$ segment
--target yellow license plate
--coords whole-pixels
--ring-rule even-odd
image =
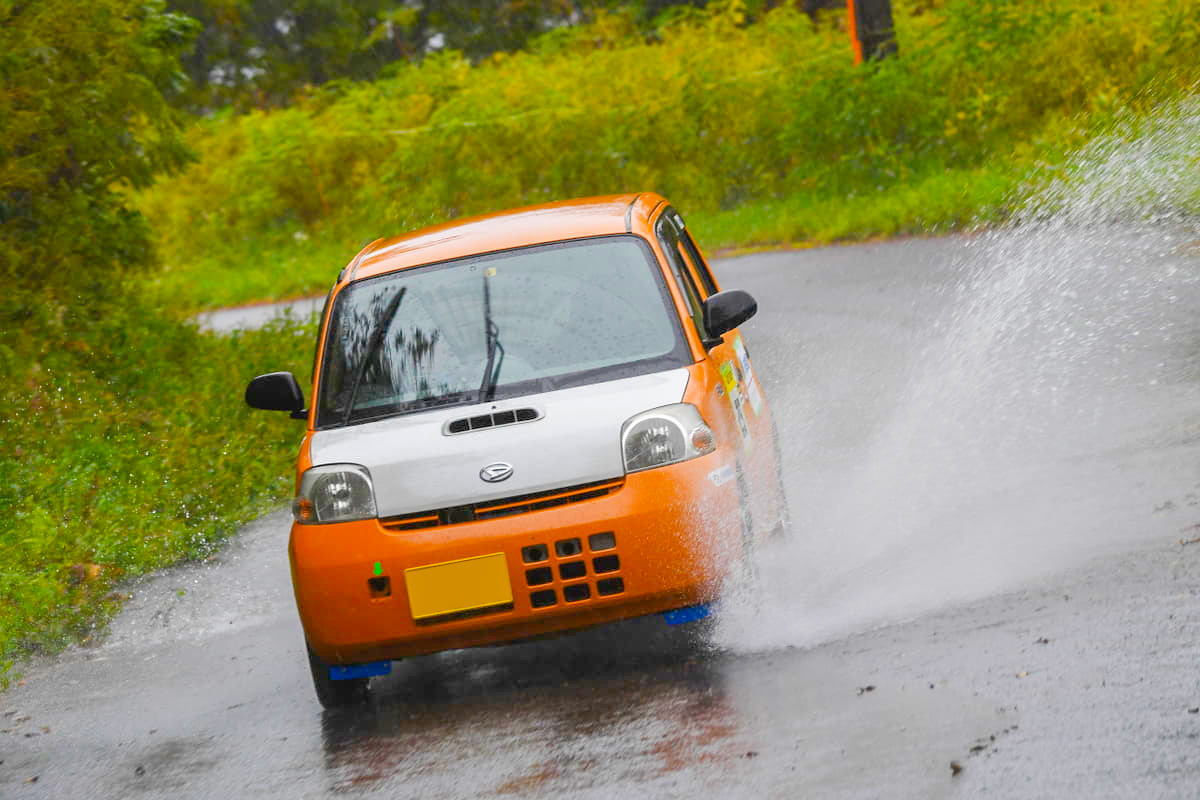
[[[495,553],[486,555],[412,568],[405,570],[405,580],[413,619],[419,620],[513,603],[513,597],[504,553]]]

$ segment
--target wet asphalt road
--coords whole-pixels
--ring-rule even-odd
[[[1200,541],[1200,482],[1200,318],[1195,301],[1146,307],[1172,331],[1079,372],[1115,380],[1061,385],[1098,401],[1068,408],[1061,437],[1014,439],[975,422],[990,408],[1010,431],[1040,414],[1034,393],[975,406],[963,389],[983,374],[1020,380],[1012,366],[1046,362],[1036,353],[989,352],[981,373],[962,373],[970,352],[941,346],[955,293],[947,291],[980,256],[978,240],[949,239],[746,256],[719,264],[722,282],[757,294],[762,309],[745,333],[786,439],[787,485],[798,527],[796,541],[763,553],[765,597],[761,608],[732,601],[713,626],[670,628],[652,617],[550,641],[445,654],[399,663],[391,676],[375,680],[372,704],[350,712],[323,713],[312,693],[285,562],[288,516],[278,511],[247,527],[219,556],[141,582],[103,644],[25,667],[25,682],[0,697],[0,797],[457,797],[1200,798]],[[1197,301],[1198,257],[1186,255],[1172,296]],[[957,437],[941,449],[915,435],[933,428]],[[928,363],[943,363],[944,382],[920,377]]]

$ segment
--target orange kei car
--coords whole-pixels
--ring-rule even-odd
[[[745,566],[755,541],[786,525],[773,423],[738,327],[756,312],[756,301],[743,290],[721,290],[679,214],[660,195],[645,193],[577,200],[489,215],[370,243],[340,273],[322,312],[311,408],[291,372],[258,376],[247,387],[246,402],[257,408],[289,411],[308,425],[299,453],[289,552],[295,595],[318,697],[327,708],[361,699],[370,677],[390,671],[392,659],[549,635],[641,615],[664,613],[670,623],[702,617],[732,568]]]

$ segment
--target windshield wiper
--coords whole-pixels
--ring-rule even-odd
[[[370,361],[382,344],[401,303],[406,291],[406,287],[401,287],[395,296],[383,310],[377,320],[371,334],[364,357],[355,370],[345,413],[341,424],[347,425],[354,409],[354,402],[361,382]]]
[[[478,402],[488,401],[493,398],[504,358],[504,348],[499,342],[499,329],[492,318],[490,292],[486,270],[483,276],[485,332],[487,352],[487,360],[484,374],[479,391]],[[500,359],[497,363],[495,359],[497,348],[500,352]]]

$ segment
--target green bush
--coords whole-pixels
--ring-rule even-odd
[[[248,409],[241,398],[247,380],[258,372],[289,366],[300,373],[311,362],[312,326],[287,325],[226,337],[203,334],[192,325],[171,320],[146,306],[136,293],[110,293],[83,303],[57,304],[31,298],[25,323],[0,345],[0,371],[7,377],[0,388],[0,449],[7,455],[0,462],[0,635],[0,669],[29,650],[52,649],[84,633],[118,604],[108,595],[117,579],[207,553],[239,525],[290,494],[288,467],[300,435],[299,424]]]
[[[737,209],[828,207],[848,211],[846,220],[755,220],[756,227],[820,237],[828,230],[851,236],[954,225],[1002,211],[998,181],[1011,188],[1029,166],[1079,142],[1090,121],[1191,85],[1200,75],[1194,54],[1200,30],[1200,0],[1148,0],[1133,7],[1102,0],[895,2],[900,57],[856,69],[836,16],[817,26],[791,6],[778,7],[753,24],[745,24],[740,3],[732,0],[680,15],[651,42],[644,41],[626,16],[604,15],[588,27],[554,31],[527,52],[496,56],[474,67],[456,52],[442,52],[418,65],[397,65],[385,81],[328,85],[290,109],[205,120],[188,137],[201,158],[187,172],[142,194],[139,202],[159,231],[170,269],[161,280],[167,295],[197,306],[310,291],[325,284],[362,241],[467,214],[588,194],[655,189],[703,219],[746,216]],[[975,176],[987,188],[957,192],[958,203],[939,196],[914,197]],[[882,214],[874,208],[881,200],[893,210]]]
[[[0,1],[0,279],[5,284],[0,300],[0,460],[0,687],[13,660],[31,650],[55,648],[85,631],[120,603],[109,591],[118,579],[206,552],[239,522],[287,493],[286,464],[298,431],[249,414],[240,401],[245,378],[268,363],[304,365],[311,345],[288,329],[221,339],[203,334],[149,304],[133,277],[157,266],[148,225],[128,203],[129,193],[188,160],[189,153],[179,136],[180,116],[171,104],[184,85],[177,58],[196,28],[192,19],[166,12],[162,0],[41,0],[33,2]]]

